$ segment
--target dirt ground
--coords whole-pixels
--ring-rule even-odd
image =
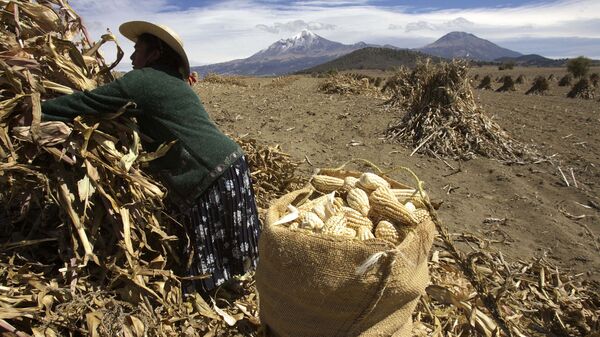
[[[222,130],[234,135],[255,138],[268,145],[280,144],[282,149],[302,163],[299,173],[308,176],[318,167],[336,167],[353,158],[368,159],[385,170],[403,165],[412,168],[425,183],[432,198],[444,201],[438,211],[442,221],[459,240],[461,234],[473,234],[486,239],[491,249],[498,249],[511,259],[545,256],[565,270],[584,274],[586,278],[600,280],[600,106],[599,100],[568,99],[566,95],[569,87],[558,87],[558,79],[567,72],[562,68],[519,68],[501,71],[491,67],[473,68],[472,74],[497,76],[510,74],[514,79],[522,73],[527,79],[524,84],[517,85],[517,91],[508,93],[474,90],[474,94],[484,111],[518,140],[534,145],[549,159],[536,164],[507,166],[491,159],[479,157],[465,162],[411,154],[411,148],[384,140],[383,134],[387,127],[402,117],[403,112],[386,108],[381,99],[358,96],[329,95],[318,92],[317,87],[323,79],[301,76],[292,76],[279,79],[267,78],[243,78],[244,86],[199,82],[195,87],[209,113]],[[557,78],[551,83],[549,96],[527,96],[523,93],[528,90],[534,77],[541,74],[547,77],[552,73]],[[406,175],[392,174],[399,180],[412,183]],[[369,72],[375,76],[390,76],[392,72]],[[559,170],[559,166],[566,177],[568,187]],[[462,247],[467,250],[471,242],[465,242]],[[493,83],[494,88],[500,87],[501,83]]]

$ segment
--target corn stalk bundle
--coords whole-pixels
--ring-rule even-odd
[[[522,75],[519,75],[515,81],[516,84],[522,84],[524,83],[526,79],[524,75],[520,74]]]
[[[556,76],[553,74],[551,74],[548,76],[548,80],[551,81],[552,81],[556,80]]]
[[[469,83],[467,75],[468,69],[467,64],[455,60],[455,62],[432,65],[428,63],[421,63],[413,70],[411,85],[414,91],[408,105],[407,112],[398,124],[393,125],[386,130],[387,139],[400,140],[415,148],[414,152],[418,152],[467,159],[480,155],[510,163],[526,161],[532,159],[537,156],[534,151],[510,137],[502,128],[485,115],[476,104]]]
[[[559,80],[558,85],[562,87],[562,86],[566,86],[571,85],[572,81],[572,77],[570,74],[566,74]]]
[[[382,92],[392,96],[385,102],[386,105],[394,107],[404,107],[408,103],[408,99],[413,95],[413,89],[411,85],[411,78],[410,80],[411,73],[406,67],[402,66],[395,73],[395,74],[388,79],[382,88]]]
[[[512,77],[507,75],[502,78],[503,85],[495,91],[497,92],[516,91],[514,79],[513,81]]]
[[[543,76],[540,76],[536,77],[533,83],[531,88],[524,94],[528,95],[543,95],[547,93],[549,89],[549,83],[547,79]]]
[[[491,77],[488,75],[486,75],[481,81],[479,85],[478,84],[477,89],[488,90],[492,90],[491,81]]]
[[[596,88],[599,86],[600,78],[600,74],[596,73],[592,73],[589,78],[593,86]]]
[[[575,98],[592,99],[595,97],[594,88],[590,82],[587,78],[583,78],[573,85],[571,89],[567,94],[567,98]]]
[[[256,196],[257,205],[262,208],[268,208],[270,201],[298,188],[304,184],[306,180],[295,174],[295,169],[299,166],[300,162],[293,160],[290,155],[281,151],[279,145],[273,146],[268,146],[260,145],[255,139],[245,138],[235,138],[236,142],[241,146],[249,163],[250,168],[253,180],[253,185]]]
[[[318,90],[326,94],[355,95],[361,95],[378,98],[383,98],[386,96],[375,85],[370,82],[368,77],[365,77],[358,79],[351,74],[337,74],[328,78],[318,85]]]
[[[112,79],[110,72],[123,54],[117,45],[118,58],[115,63],[107,66],[97,49],[106,42],[115,40],[111,34],[104,35],[98,44],[90,41],[80,19],[64,0],[52,1],[1,1],[0,52],[0,225],[0,331],[8,331],[20,336],[69,336],[80,335],[103,336],[193,336],[244,319],[257,326],[255,298],[252,280],[242,280],[245,287],[240,297],[226,303],[217,301],[210,305],[197,295],[183,298],[180,279],[172,272],[179,264],[179,242],[186,240],[185,235],[174,235],[169,233],[183,233],[179,224],[165,214],[163,202],[165,189],[142,171],[149,161],[164,154],[170,147],[166,143],[154,153],[144,152],[134,121],[120,117],[118,111],[107,119],[77,118],[71,125],[60,122],[41,122],[40,99],[78,90],[91,89]],[[32,111],[33,119],[31,126],[24,127],[14,126],[13,119]]]
[[[445,229],[438,227],[441,236],[436,243],[429,268],[433,284],[427,288],[427,295],[422,298],[415,317],[414,336],[431,336],[434,330],[442,336],[472,336],[477,337],[510,336],[520,337],[529,336],[570,336],[575,337],[594,336],[600,333],[600,284],[583,280],[580,276],[575,276],[563,272],[544,258],[525,260],[507,261],[500,252],[488,249],[491,240],[469,235],[460,235],[459,239],[470,242],[473,250],[467,254],[457,250]]]
[[[203,78],[201,83],[223,84],[236,86],[247,87],[247,84],[243,81],[241,77],[237,76],[226,76],[214,73],[208,73]]]

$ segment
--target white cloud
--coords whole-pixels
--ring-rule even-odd
[[[117,36],[127,55],[132,51],[132,44],[118,34],[118,26],[123,22],[133,20],[145,20],[166,24],[178,32],[183,38],[192,65],[207,64],[248,57],[279,39],[291,37],[296,26],[320,31],[317,33],[328,39],[348,44],[362,41],[382,44],[387,43],[409,48],[420,47],[426,42],[430,42],[453,30],[464,30],[502,45],[502,41],[516,41],[520,39],[565,39],[577,37],[588,56],[600,58],[600,44],[585,45],[600,38],[600,29],[591,29],[585,22],[593,23],[596,28],[600,19],[600,0],[567,0],[510,8],[488,8],[457,10],[435,10],[415,13],[406,11],[404,7],[375,7],[366,0],[349,1],[308,1],[285,5],[275,1],[271,4],[249,0],[237,0],[217,2],[213,5],[183,10],[168,5],[168,0],[108,0],[102,1],[81,0],[71,3],[84,19],[92,37],[98,38],[108,27]],[[572,56],[574,46],[549,45],[543,48],[550,56]],[[121,69],[129,68],[129,62],[122,62]]]
[[[269,26],[264,24],[259,24],[254,27],[265,31],[271,33],[289,32],[294,33],[306,29],[313,31],[326,30],[333,30],[336,26],[331,24],[316,22],[306,22],[302,20],[295,20],[284,23],[277,22],[274,24]]]
[[[420,21],[416,22],[411,22],[406,25],[405,32],[407,33],[415,31],[431,30],[434,31],[438,29],[435,25],[432,24],[425,21]]]

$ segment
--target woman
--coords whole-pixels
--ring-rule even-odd
[[[165,156],[151,162],[151,168],[158,174],[167,187],[169,198],[182,207],[191,243],[186,249],[191,265],[187,266],[188,276],[211,275],[207,278],[186,286],[188,292],[194,288],[205,293],[220,285],[233,276],[242,274],[255,267],[258,259],[257,243],[260,227],[249,170],[241,148],[232,140],[222,133],[210,119],[197,95],[186,82],[190,72],[188,59],[179,36],[168,27],[141,21],[133,21],[120,25],[120,32],[135,43],[135,50],[131,57],[134,69],[115,81],[90,91],[79,92],[47,101],[42,104],[43,118],[47,120],[69,120],[80,114],[113,113],[131,101],[135,104],[126,113],[136,117],[141,132],[153,140],[144,146],[149,150],[154,150],[161,144],[177,141]]]

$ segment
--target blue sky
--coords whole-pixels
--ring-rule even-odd
[[[132,49],[132,44],[118,34],[118,26],[123,22],[133,20],[145,20],[168,25],[181,35],[192,66],[248,57],[278,40],[291,37],[303,29],[308,29],[327,39],[349,44],[361,41],[376,44],[389,44],[405,48],[416,48],[432,42],[450,31],[464,31],[525,54],[535,53],[554,58],[571,57],[582,55],[600,59],[600,0],[510,1],[469,0],[451,1],[418,0],[408,1],[374,0],[308,0],[286,1],[264,0],[191,1],[175,0],[74,0],[70,3],[82,17],[92,36],[98,37],[108,29],[114,32],[127,55]],[[130,66],[127,58],[119,67],[126,70]],[[109,49],[104,52],[109,60],[114,52]]]

